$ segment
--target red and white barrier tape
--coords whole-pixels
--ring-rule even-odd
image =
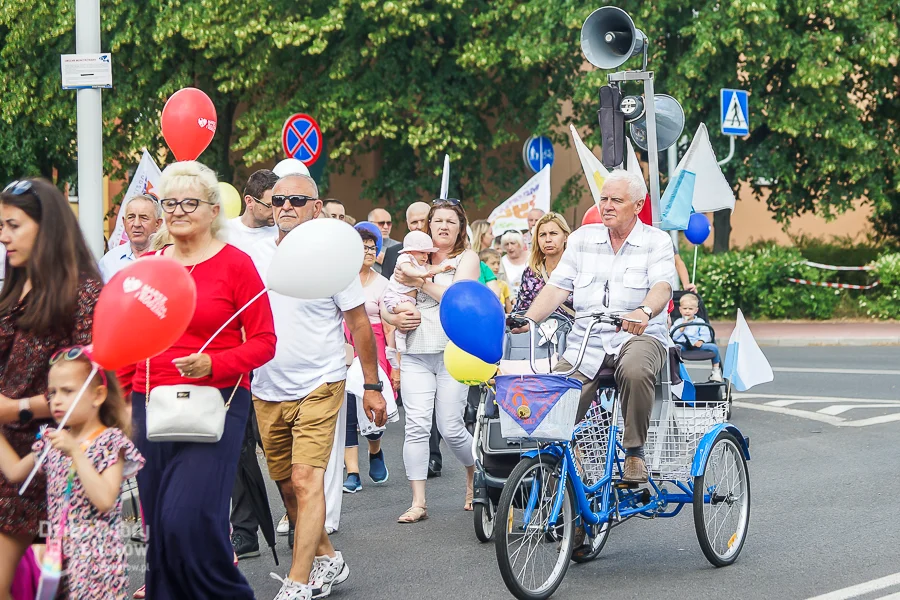
[[[803,261],[801,264],[811,267],[820,269],[842,271],[870,271],[874,268],[870,266],[853,267],[849,266],[842,266],[830,265],[808,261]]]
[[[825,282],[815,282],[801,279],[791,278],[787,280],[793,283],[823,287],[842,289],[863,290],[868,290],[874,288],[879,285],[879,282],[877,281],[870,285],[859,285]]]

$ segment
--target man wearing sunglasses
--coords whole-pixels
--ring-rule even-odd
[[[250,176],[244,189],[244,202],[246,207],[243,214],[238,217],[228,220],[229,232],[228,242],[248,254],[251,247],[261,240],[273,238],[277,236],[271,200],[273,189],[279,177],[269,170],[263,169],[255,172]]]
[[[341,554],[335,551],[325,530],[325,471],[332,453],[340,410],[345,398],[346,361],[343,327],[345,322],[353,338],[365,378],[363,406],[367,414],[373,414],[376,425],[384,425],[387,419],[385,402],[377,369],[377,354],[374,335],[365,308],[365,295],[358,276],[345,289],[329,298],[307,300],[269,293],[278,341],[275,358],[255,372],[252,384],[254,403],[270,475],[277,482],[287,507],[293,546],[293,563],[278,595],[278,600],[307,600],[329,596],[333,587],[349,578],[349,569]],[[249,252],[261,274],[267,272],[278,243],[295,228],[318,217],[323,208],[315,181],[307,175],[288,175],[276,182],[272,197],[278,237],[259,243]],[[328,256],[297,256],[298,261],[328,261]]]
[[[402,243],[389,237],[392,229],[392,219],[391,215],[387,210],[380,208],[374,208],[368,215],[368,221],[373,223],[378,227],[382,234],[382,251],[377,257],[373,268],[377,273],[382,274],[382,266],[388,249],[397,246],[402,246]],[[385,275],[389,277],[393,274],[390,273]]]

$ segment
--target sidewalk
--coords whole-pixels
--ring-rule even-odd
[[[753,336],[761,346],[851,346],[900,345],[900,321],[865,321],[853,322],[831,321],[762,321],[749,323]],[[712,323],[716,331],[717,342],[721,345],[727,345],[735,323],[718,321]]]

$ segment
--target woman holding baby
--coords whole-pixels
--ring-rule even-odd
[[[433,244],[429,265],[421,265],[430,270],[425,275],[411,276],[411,269],[396,269],[393,278],[399,284],[415,289],[415,299],[400,305],[402,311],[390,312],[383,307],[382,318],[406,333],[406,353],[401,356],[401,391],[406,412],[404,460],[413,495],[411,507],[397,520],[401,523],[414,523],[427,518],[425,489],[432,417],[434,413],[439,431],[450,449],[467,470],[467,486],[464,509],[471,510],[474,461],[471,436],[465,427],[463,417],[468,388],[447,373],[443,358],[444,350],[449,341],[440,323],[439,310],[443,294],[454,282],[462,280],[478,280],[481,262],[475,252],[466,247],[466,215],[457,199],[434,200],[428,216],[428,228]]]

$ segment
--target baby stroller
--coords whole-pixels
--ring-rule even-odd
[[[704,402],[728,401],[727,420],[731,419],[731,398],[727,383],[711,381],[692,383],[695,389],[697,401]],[[692,292],[698,299],[698,308],[697,317],[701,318],[706,322],[701,324],[683,324],[676,327],[672,327],[669,333],[673,339],[679,330],[689,326],[708,328],[712,341],[716,340],[715,330],[709,322],[709,317],[702,299],[698,294]],[[697,349],[683,349],[679,347],[678,351],[682,361],[687,362],[711,362],[714,356],[713,352]],[[679,301],[686,291],[675,291],[673,295],[674,309],[670,315],[673,323],[680,318]]]
[[[492,539],[495,510],[507,478],[519,462],[522,452],[538,447],[536,442],[507,441],[501,434],[499,416],[494,393],[489,386],[483,385],[473,436],[474,440],[475,464],[473,506],[476,537],[484,544]],[[540,332],[536,337],[535,356],[540,372],[549,372],[551,357],[561,357],[565,349],[565,338],[573,323],[556,312],[541,324]],[[530,333],[513,334],[507,330],[501,367],[516,367],[516,373],[532,374],[529,362]]]

